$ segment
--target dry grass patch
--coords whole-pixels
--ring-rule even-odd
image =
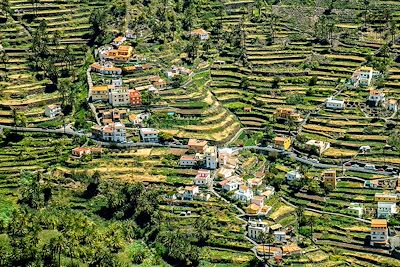
[[[280,207],[269,216],[272,220],[276,221],[279,218],[287,214],[294,212],[295,209],[294,208],[289,206],[284,205]]]
[[[347,150],[343,149],[333,148],[332,147],[330,148],[324,152],[323,156],[328,157],[352,157],[356,155],[357,155],[357,151]]]

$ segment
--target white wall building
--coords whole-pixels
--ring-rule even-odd
[[[238,200],[242,202],[249,202],[253,197],[253,191],[247,186],[243,185],[238,188],[240,189],[236,191],[233,197],[236,200]]]
[[[377,213],[377,217],[380,218],[387,218],[391,216],[392,215],[397,213],[397,208],[396,203],[392,202],[378,202]]]
[[[260,240],[262,233],[264,233],[268,232],[269,228],[267,223],[259,221],[249,221],[247,228],[247,231],[248,237],[254,240]]]
[[[239,183],[235,181],[228,181],[227,183],[223,185],[223,190],[226,192],[230,192],[238,189],[239,187]]]
[[[345,105],[345,102],[342,100],[335,99],[331,98],[328,98],[325,104],[327,108],[334,109],[344,109]]]
[[[389,99],[387,105],[388,110],[390,111],[397,112],[398,108],[397,100],[395,99]]]
[[[320,155],[328,149],[330,148],[330,144],[331,143],[318,140],[310,140],[306,142],[306,149],[309,150],[316,149],[317,153]]]
[[[45,107],[45,115],[48,117],[53,118],[62,113],[62,110],[60,105],[49,105]]]
[[[350,203],[350,205],[347,209],[351,215],[361,218],[363,214],[364,210],[363,205],[358,203]]]
[[[380,103],[385,101],[385,93],[381,92],[383,91],[374,90],[370,90],[369,96],[368,97],[368,101],[370,105],[374,106],[378,106],[379,104]]]
[[[198,170],[196,177],[194,179],[194,184],[200,186],[206,186],[210,180],[211,175],[210,170]]]
[[[195,157],[193,156],[189,156],[185,155],[180,158],[180,166],[187,167],[192,167],[196,165],[197,161]]]
[[[116,122],[107,125],[102,128],[102,135],[103,133],[102,139],[106,141],[115,142],[126,142],[126,132],[125,125],[120,122]]]
[[[143,142],[152,143],[156,143],[159,141],[158,136],[158,130],[151,128],[141,128],[140,131],[140,135]]]
[[[208,146],[205,150],[205,160],[206,168],[211,169],[216,169],[218,166],[218,161],[217,148],[214,146]]]
[[[193,200],[199,193],[199,187],[197,186],[187,186],[187,188],[186,186],[183,194],[182,197],[183,200]]]
[[[300,180],[302,177],[302,175],[297,170],[293,170],[289,172],[286,175],[286,180],[289,182],[296,180]]]
[[[359,86],[370,86],[372,83],[372,79],[380,75],[378,71],[374,71],[372,67],[362,67],[357,70],[354,73],[351,79],[352,79],[354,86],[358,87]]]

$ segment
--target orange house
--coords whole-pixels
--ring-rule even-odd
[[[130,92],[129,90],[130,104],[130,105],[134,106],[135,105],[140,105],[142,104],[142,100],[140,92],[136,90],[131,90]]]

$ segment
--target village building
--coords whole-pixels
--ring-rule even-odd
[[[208,169],[216,169],[218,165],[218,159],[217,150],[216,146],[207,146],[204,151],[205,159],[205,167]]]
[[[200,169],[202,170],[198,170],[196,177],[194,179],[194,184],[200,186],[207,186],[208,182],[210,181],[211,175],[210,170],[206,170]]]
[[[371,240],[370,242],[372,246],[378,245],[382,245],[384,246],[388,244],[388,237],[389,237],[388,233],[388,229],[387,220],[385,219],[372,219],[371,224]]]
[[[78,147],[73,149],[72,148],[71,154],[72,156],[77,158],[81,158],[86,155],[90,155],[92,151],[91,150],[90,148]]]
[[[263,196],[267,199],[268,199],[272,196],[273,196],[275,192],[275,188],[272,186],[266,186],[264,191],[261,194],[261,196]]]
[[[397,201],[397,195],[395,194],[378,193],[377,193],[375,195],[375,202],[389,202],[396,203]]]
[[[316,151],[318,155],[322,155],[326,150],[330,148],[330,144],[331,143],[322,141],[316,140],[310,140],[306,142],[306,150],[311,151]]]
[[[109,103],[113,106],[126,106],[130,104],[130,98],[128,88],[114,88],[110,90],[109,95]]]
[[[251,200],[251,204],[255,204],[261,207],[265,206],[264,205],[264,203],[265,197],[263,196],[254,196]]]
[[[343,109],[345,108],[345,104],[344,100],[342,100],[334,99],[330,97],[331,98],[328,98],[325,104],[326,108],[333,109]]]
[[[209,39],[210,37],[210,32],[207,31],[201,28],[197,29],[196,29],[190,32],[191,37],[192,36],[195,36],[199,38],[201,41],[205,41]]]
[[[379,72],[374,70],[372,67],[362,67],[360,68],[354,72],[351,79],[355,87],[362,86],[369,87],[372,83],[373,78],[374,78],[379,75]]]
[[[61,114],[62,114],[62,112],[61,105],[58,105],[54,104],[52,105],[47,105],[45,108],[45,115],[50,118],[53,118]]]
[[[275,238],[275,242],[279,243],[283,243],[287,242],[287,236],[285,231],[274,231],[273,234]]]
[[[224,180],[221,185],[222,185],[222,187],[225,192],[229,192],[237,190],[239,188],[240,184],[238,181],[234,181]]]
[[[122,69],[117,67],[114,67],[114,65],[110,63],[101,64],[96,62],[91,65],[91,69],[94,73],[95,72],[106,75],[121,75],[122,73]]]
[[[238,200],[242,202],[250,202],[250,201],[253,197],[253,191],[248,187],[244,185],[240,185],[242,186],[239,186],[239,190],[236,191],[233,197],[235,199],[233,200]]]
[[[195,156],[193,155],[183,155],[182,157],[181,155],[180,162],[180,166],[185,167],[191,167],[196,166],[197,162],[197,160]]]
[[[125,125],[120,122],[116,122],[104,126],[102,130],[102,135],[103,133],[102,139],[106,141],[117,142],[126,142],[126,132]]]
[[[208,145],[208,141],[202,140],[193,139],[189,139],[188,144],[188,150],[189,152],[198,153],[204,153]]]
[[[260,241],[262,234],[267,233],[269,230],[268,224],[260,220],[258,221],[249,221],[247,227],[247,231],[248,237],[254,240],[259,241]]]
[[[112,45],[116,46],[117,47],[118,47],[123,44],[126,40],[126,37],[122,36],[119,36],[117,37],[113,40]]]
[[[396,214],[397,214],[397,207],[395,202],[378,202],[377,205],[377,218],[384,218],[386,219],[390,217],[391,215]]]
[[[275,112],[274,113],[275,118],[280,119],[290,119],[295,122],[301,122],[302,120],[301,115],[298,113],[292,108],[277,108]]]
[[[112,87],[109,85],[99,85],[97,86],[93,86],[91,93],[92,101],[99,101],[97,100],[104,101],[108,101],[109,99],[109,91]]]
[[[124,45],[122,45],[117,48],[119,49],[112,49],[105,52],[104,58],[106,59],[115,61],[120,62],[128,62],[133,55],[133,47]]]
[[[262,245],[258,245],[256,248],[257,254],[263,256],[271,256],[275,258],[280,258],[281,260],[282,253],[282,249],[278,247],[272,246]]]
[[[327,170],[322,173],[322,177],[324,185],[327,188],[336,189],[337,182],[336,177],[336,170]]]
[[[300,180],[303,176],[302,175],[299,171],[295,170],[293,170],[289,172],[286,175],[286,181],[289,182],[296,180]]]
[[[234,169],[224,167],[220,167],[222,168],[219,168],[217,172],[217,176],[223,179],[225,179],[234,175],[235,171]]]
[[[142,105],[142,100],[141,93],[139,91],[135,90],[129,90],[129,95],[130,105],[133,106]]]
[[[288,245],[282,247],[282,255],[285,256],[296,255],[300,255],[301,253],[301,249],[296,243],[292,243]]]
[[[364,183],[364,188],[378,188],[379,186],[379,185],[377,180],[371,180],[373,181],[367,180]]]
[[[175,76],[180,75],[191,76],[193,73],[193,71],[184,67],[172,66],[171,70],[166,73],[167,77],[170,79],[174,78]]]
[[[396,99],[389,99],[387,105],[387,109],[390,111],[397,112],[398,108],[398,104]]]
[[[359,203],[350,203],[349,207],[347,209],[348,213],[353,216],[360,218],[363,216],[364,210],[363,205]]]
[[[262,179],[258,178],[251,178],[247,180],[247,183],[250,188],[255,189],[259,188],[262,184]]]
[[[190,200],[190,201],[194,199],[199,193],[199,187],[197,186],[186,186],[183,193],[182,198],[184,200]]]
[[[290,137],[286,137],[278,136],[274,138],[274,144],[275,148],[286,150],[290,150],[289,149],[291,145],[291,139]]]
[[[385,100],[385,92],[384,94],[381,90],[377,90],[373,89],[371,90],[370,90],[368,98],[368,104],[375,107],[379,105],[379,104],[384,102]]]
[[[159,133],[159,131],[155,129],[151,128],[141,128],[140,130],[140,134],[142,142],[149,143],[158,143],[159,139],[158,135]]]

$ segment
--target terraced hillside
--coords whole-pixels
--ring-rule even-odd
[[[62,69],[67,65],[71,69],[83,66],[88,48],[87,44],[92,31],[89,19],[92,9],[102,8],[108,2],[100,0],[87,2],[77,1],[10,1],[10,10],[5,21],[0,22],[0,30],[1,44],[7,57],[1,59],[0,69],[1,79],[0,83],[1,97],[0,123],[8,124],[13,123],[13,114],[12,109],[20,110],[25,113],[28,123],[36,124],[48,120],[44,115],[44,105],[60,103],[60,94],[52,89],[50,80],[43,77],[43,72],[34,71],[31,48],[34,34],[40,23],[44,21],[47,26],[46,31],[48,38],[57,40],[49,44],[49,48],[57,54],[62,55],[68,50],[67,58],[60,58],[56,64]]]
[[[332,142],[333,148],[327,153],[326,157],[338,157],[341,153],[347,156],[356,155],[359,147],[370,142],[376,151],[374,156],[378,157],[382,156],[382,148],[393,139],[394,132],[392,126],[398,122],[398,115],[383,108],[378,109],[370,108],[366,103],[370,88],[353,88],[346,86],[354,71],[363,66],[372,66],[383,73],[383,77],[375,82],[375,87],[383,90],[387,98],[399,99],[398,81],[399,77],[398,48],[397,38],[398,32],[396,25],[399,19],[399,6],[397,2],[379,1],[370,6],[367,16],[365,10],[352,1],[345,5],[337,5],[331,10],[328,6],[317,9],[306,6],[289,7],[284,4],[258,7],[256,1],[227,1],[225,5],[226,15],[217,18],[227,33],[217,36],[226,40],[226,44],[220,47],[218,59],[211,67],[211,90],[219,102],[236,114],[243,126],[263,128],[269,127],[280,133],[290,133],[301,125],[278,120],[273,114],[279,108],[292,108],[306,119],[302,128],[300,143],[310,139],[322,139]],[[325,110],[324,103],[330,96],[345,100],[346,109],[342,111]],[[398,157],[397,153],[392,151],[392,157]],[[322,34],[319,27],[327,28]],[[398,162],[393,158],[392,163]]]

